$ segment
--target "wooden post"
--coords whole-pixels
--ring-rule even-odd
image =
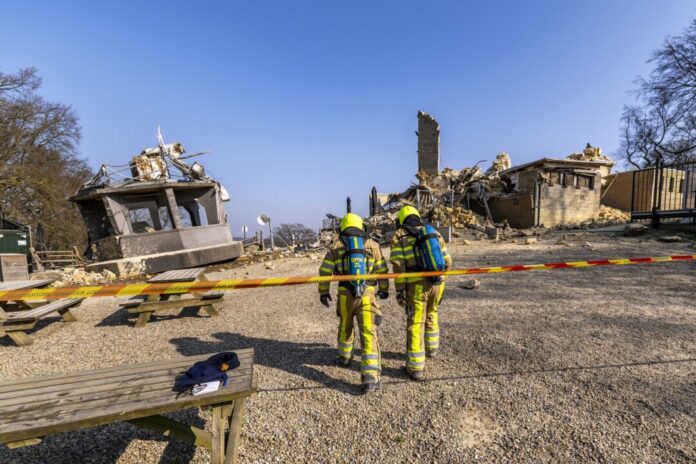
[[[223,406],[219,405],[214,405],[211,412],[212,414],[212,443],[211,464],[225,464],[225,423],[227,422],[223,416]]]
[[[230,420],[230,428],[228,438],[226,453],[226,458],[223,464],[237,464],[238,458],[238,451],[240,442],[241,430],[243,419],[246,398],[241,398],[234,401],[234,408]]]
[[[22,331],[10,331],[5,333],[14,341],[16,345],[21,347],[26,346],[33,344],[33,340],[26,332]]]

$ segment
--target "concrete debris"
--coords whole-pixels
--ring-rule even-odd
[[[571,160],[587,161],[614,161],[605,155],[603,155],[600,147],[592,147],[590,143],[587,143],[586,148],[580,153],[574,153],[566,157]]]
[[[630,212],[623,211],[619,209],[613,208],[609,206],[604,205],[600,205],[599,210],[599,217],[596,222],[605,225],[617,224],[626,223],[630,222],[631,218]]]
[[[510,156],[506,152],[502,152],[497,155],[490,168],[486,171],[486,175],[489,176],[493,174],[498,174],[501,172],[511,168],[512,164]]]
[[[645,225],[636,223],[631,223],[626,225],[622,233],[625,237],[637,236],[645,234],[649,229],[649,227]]]
[[[479,287],[480,287],[481,282],[477,279],[471,279],[462,283],[459,287],[464,289],[471,290],[475,289]]]
[[[36,273],[32,274],[32,279],[49,278],[54,279],[51,287],[77,286],[109,284],[117,279],[116,274],[108,270],[104,270],[100,272],[91,272],[81,268],[67,267],[61,270],[55,270]],[[140,274],[136,277],[142,278]],[[137,276],[125,276],[128,277],[135,277]]]
[[[569,245],[568,241],[567,240],[567,236],[565,235],[560,236],[555,243],[557,245],[565,245],[565,246]]]
[[[445,226],[449,225],[457,229],[461,229],[473,225],[481,226],[485,222],[482,217],[466,209],[462,206],[451,207],[440,205],[435,207],[427,213],[431,222],[438,223]]]
[[[677,235],[673,235],[669,236],[663,236],[658,238],[658,241],[662,242],[671,243],[679,242],[683,241],[683,238]]]
[[[533,237],[527,237],[525,240],[524,244],[528,245],[537,243],[537,238]]]
[[[337,239],[338,238],[338,234],[333,230],[321,230],[318,237],[319,241],[322,246],[327,246]]]
[[[468,245],[467,246],[472,244],[472,242],[468,240],[464,239],[466,240],[463,240],[462,244],[464,245]]]

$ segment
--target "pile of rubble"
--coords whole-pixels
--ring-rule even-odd
[[[65,267],[67,268],[39,272],[32,274],[32,279],[53,279],[52,287],[77,286],[82,286],[99,285],[111,283],[117,278],[116,274],[108,270],[104,270],[100,272],[89,272],[80,267]],[[137,277],[142,278],[139,274]]]
[[[585,229],[596,228],[629,223],[631,219],[631,213],[604,205],[600,205],[598,218],[593,220],[580,223],[572,223],[562,224],[556,227],[556,229],[562,230]]]
[[[599,212],[599,219],[595,222],[602,225],[622,224],[630,222],[631,218],[631,213],[624,211],[604,205],[600,205]]]
[[[603,155],[600,147],[593,147],[588,143],[582,153],[574,153],[566,157],[570,160],[589,161],[614,161],[605,155]]]
[[[303,250],[288,248],[272,250],[268,249],[261,251],[248,251],[244,254],[236,259],[232,262],[221,265],[215,269],[229,269],[239,267],[245,267],[251,264],[267,262],[267,267],[272,266],[269,262],[279,259],[290,258],[308,258],[312,260],[317,260],[322,257],[325,251],[321,248],[315,248],[307,250]]]
[[[439,205],[431,210],[427,214],[431,222],[438,223],[444,226],[451,226],[456,229],[461,229],[472,226],[482,226],[486,223],[484,218],[467,209],[462,206],[449,207],[443,205]]]
[[[415,194],[417,189],[429,191],[433,197],[444,194],[463,195],[469,193],[478,193],[482,192],[504,194],[505,184],[501,181],[500,173],[510,168],[512,164],[510,156],[504,152],[500,152],[489,168],[483,173],[478,162],[475,166],[457,170],[450,168],[445,168],[435,176],[421,171],[416,176],[419,182],[417,187],[413,186],[399,196],[402,200],[405,199],[416,202]]]

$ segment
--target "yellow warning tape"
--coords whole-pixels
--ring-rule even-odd
[[[108,285],[101,286],[71,287],[0,291],[0,301],[12,301],[53,300],[67,298],[109,297],[113,296],[124,297],[139,295],[177,294],[193,292],[222,291],[250,288],[311,284],[323,282],[339,282],[355,280],[356,276],[348,275],[337,276],[312,276],[278,277],[259,279],[230,279],[215,281],[203,281],[168,283]],[[458,269],[446,271],[438,271],[361,275],[360,280],[404,279],[409,278],[423,278],[427,277],[529,271],[595,267],[600,266],[657,263],[696,260],[696,255],[632,258],[564,262]]]

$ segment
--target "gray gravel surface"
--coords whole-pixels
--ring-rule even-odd
[[[80,322],[42,324],[33,346],[18,348],[0,339],[0,379],[5,379],[87,369],[255,346],[260,391],[248,404],[240,452],[242,463],[296,462],[426,462],[430,463],[487,462],[693,462],[696,458],[696,320],[695,262],[477,276],[482,286],[470,291],[459,286],[467,278],[451,279],[441,310],[442,349],[438,358],[428,361],[426,382],[411,383],[399,369],[404,361],[405,317],[392,298],[382,305],[385,316],[382,333],[384,387],[375,394],[360,397],[357,361],[351,370],[334,366],[335,312],[320,305],[314,285],[231,292],[219,318],[170,316],[156,319],[143,329],[131,328],[124,312],[117,312],[117,299],[91,299],[75,311]],[[0,463],[207,463],[209,453],[121,423],[48,437],[42,444],[13,451],[0,446]],[[687,243],[660,243],[652,237],[617,238],[598,233],[566,234],[570,246],[555,245],[558,235],[546,235],[533,245],[481,242],[450,246],[456,267],[558,261],[592,258],[696,253]],[[214,273],[211,278],[315,274],[319,261],[304,258],[278,261],[272,271],[260,264]],[[208,415],[191,409],[174,416],[202,426]]]

